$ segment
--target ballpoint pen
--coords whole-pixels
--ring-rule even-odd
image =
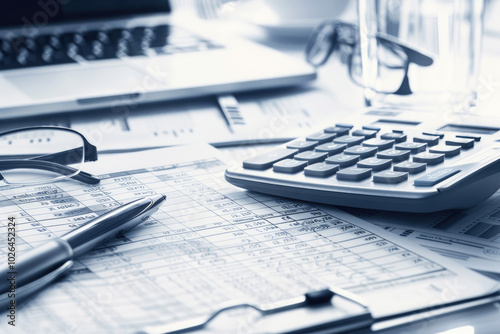
[[[108,241],[121,233],[134,227],[154,213],[165,200],[165,195],[155,195],[130,202],[94,219],[54,240],[49,241],[22,254],[13,266],[2,264],[0,268],[0,274],[2,278],[0,282],[0,307],[15,303],[44,287],[67,271],[73,265],[73,259],[96,247],[97,245]]]

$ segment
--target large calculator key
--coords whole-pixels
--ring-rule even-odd
[[[395,141],[393,140],[388,140],[372,138],[373,139],[371,139],[364,141],[362,145],[364,146],[371,147],[375,147],[379,149],[377,150],[383,150],[391,148],[394,144]]]
[[[326,159],[325,163],[331,164],[335,164],[340,166],[340,168],[343,168],[351,166],[357,163],[360,159],[359,155],[352,155],[338,154],[333,156]]]
[[[377,133],[377,131],[371,130],[356,130],[352,132],[353,137],[354,136],[361,136],[365,138],[365,139],[369,139],[375,137]]]
[[[381,135],[380,138],[386,140],[394,140],[396,144],[397,143],[405,142],[407,138],[406,134],[393,132],[394,133],[386,133]]]
[[[341,136],[347,135],[349,132],[350,128],[344,127],[334,126],[336,127],[329,127],[324,129],[324,132],[329,133],[333,133],[340,137]]]
[[[243,161],[243,168],[247,169],[262,170],[268,169],[272,167],[274,163],[278,162],[278,161],[283,159],[290,158],[299,151],[295,149],[287,149],[279,148],[253,157]]]
[[[388,149],[377,153],[377,157],[379,158],[386,159],[390,159],[396,162],[397,161],[403,161],[408,160],[410,155],[410,151],[408,150],[407,150]]]
[[[373,170],[374,171],[378,171],[390,168],[392,164],[392,160],[390,159],[369,158],[359,161],[356,167],[363,168],[369,168]]]
[[[296,149],[300,152],[313,149],[315,147],[318,145],[318,142],[311,141],[297,140],[289,143],[288,143],[286,147],[290,149]]]
[[[326,143],[321,145],[320,145],[315,148],[315,151],[320,152],[324,152],[328,153],[329,156],[334,155],[340,153],[345,150],[346,146],[348,145],[344,144]]]
[[[353,125],[352,124],[342,123],[336,123],[335,125],[338,127],[342,127],[350,129],[354,128],[353,127]]]
[[[429,146],[434,146],[438,144],[439,142],[440,137],[439,136],[421,135],[419,136],[415,136],[413,139],[414,142],[421,143],[425,143]]]
[[[445,144],[447,145],[458,146],[462,147],[464,149],[468,149],[474,147],[474,139],[460,138],[454,138],[456,139],[446,140]]]
[[[366,125],[361,127],[363,128],[361,129],[368,130],[372,130],[378,132],[379,132],[381,128],[377,126],[371,125]]]
[[[329,164],[322,162],[307,166],[304,170],[304,174],[307,176],[320,177],[326,177],[330,176],[334,174],[339,170],[340,166],[338,165],[333,164]]]
[[[302,161],[305,161],[311,164],[323,161],[327,156],[328,154],[325,152],[305,151],[294,156],[294,159]]]
[[[347,149],[344,150],[344,154],[349,155],[358,155],[362,159],[372,156],[377,152],[377,148],[375,147],[366,147],[358,145],[347,148]]]
[[[330,142],[334,139],[337,135],[333,133],[327,133],[319,132],[314,134],[313,134],[306,137],[307,140],[311,141],[315,141],[321,144],[323,143]]]
[[[291,159],[284,159],[273,164],[273,171],[275,172],[288,173],[296,173],[303,170],[307,165],[307,161],[302,161]]]
[[[338,171],[337,173],[337,180],[356,181],[360,181],[367,178],[371,176],[371,169],[367,168],[360,168],[353,167],[345,169]]]
[[[432,186],[456,174],[461,171],[461,170],[454,168],[444,168],[436,170],[435,170],[426,174],[426,175],[414,180],[414,185],[417,186]]]
[[[388,171],[383,171],[373,175],[373,182],[378,183],[393,184],[400,183],[407,180],[408,178],[408,172]]]
[[[396,165],[394,165],[393,169],[394,171],[407,172],[410,174],[416,174],[426,170],[426,163],[422,163],[406,161],[400,163]]]
[[[348,146],[352,146],[360,144],[365,140],[365,138],[360,136],[354,136],[346,135],[334,139],[333,142],[339,144],[345,144]]]
[[[424,135],[433,136],[437,136],[441,139],[443,139],[445,134],[443,132],[431,131],[425,131],[421,133]]]
[[[457,138],[474,139],[474,141],[479,142],[481,140],[481,136],[477,135],[468,134],[466,135],[456,135]]]
[[[413,161],[416,162],[425,163],[429,165],[435,165],[444,162],[444,158],[445,156],[444,154],[436,153],[431,153],[423,152],[413,156]]]
[[[452,157],[457,155],[460,154],[461,148],[460,146],[459,146],[440,145],[428,150],[431,153],[440,153],[445,155],[445,157]]]
[[[417,154],[417,153],[425,151],[427,147],[427,145],[426,143],[406,142],[404,143],[402,143],[395,145],[395,148],[399,150],[407,150],[411,151],[412,154]]]

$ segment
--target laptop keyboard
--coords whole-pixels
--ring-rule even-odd
[[[71,32],[58,35],[48,34],[31,37],[16,37],[9,39],[0,39],[0,70],[5,70],[50,65],[64,64],[117,58],[158,55],[197,51],[220,48],[221,46],[195,35],[184,29],[167,25],[159,25],[155,26],[143,26],[131,28],[119,28],[107,30],[92,30],[80,32]]]

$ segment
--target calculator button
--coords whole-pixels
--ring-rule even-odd
[[[405,132],[403,130],[395,129],[393,129],[392,132],[395,133],[402,134]]]
[[[336,164],[340,166],[340,168],[343,168],[351,166],[358,162],[360,158],[358,155],[352,155],[338,154],[333,156],[326,159],[324,163],[332,164]]]
[[[273,171],[275,172],[288,173],[296,173],[303,170],[307,165],[307,161],[302,161],[291,159],[284,159],[273,164]]]
[[[429,146],[434,146],[438,144],[439,142],[440,137],[438,136],[423,135],[419,136],[415,136],[413,139],[413,142],[424,143],[425,143]]]
[[[408,178],[408,172],[388,171],[383,171],[373,175],[373,182],[378,183],[394,184],[402,182],[407,180]]]
[[[388,140],[372,138],[373,139],[371,139],[364,141],[362,145],[364,146],[371,147],[375,147],[379,149],[377,150],[383,150],[388,149],[392,147],[395,141],[393,140]]]
[[[410,174],[414,174],[419,173],[426,170],[426,163],[421,163],[406,161],[400,163],[396,165],[394,165],[393,169],[394,171],[407,172]]]
[[[328,154],[324,152],[305,151],[294,156],[294,159],[302,161],[306,161],[310,164],[316,163],[322,161],[326,158]]]
[[[373,125],[366,125],[361,127],[363,128],[361,129],[368,130],[372,130],[378,132],[379,132],[381,128]]]
[[[444,137],[444,133],[440,132],[430,131],[425,131],[427,132],[422,132],[423,135],[433,136],[437,136],[441,139],[445,138]]]
[[[268,169],[272,167],[274,163],[278,162],[278,161],[283,159],[290,158],[299,151],[295,149],[287,149],[279,148],[281,149],[276,149],[256,156],[243,161],[243,168],[249,169],[262,170]]]
[[[395,148],[399,150],[407,150],[411,151],[412,154],[414,154],[425,151],[427,147],[427,145],[426,143],[406,142],[404,143],[402,143],[395,145]]]
[[[352,146],[357,145],[363,142],[365,138],[360,136],[354,136],[346,135],[334,139],[333,142],[339,144],[345,144],[348,146]]]
[[[366,139],[368,139],[372,138],[376,136],[377,131],[371,130],[356,130],[351,134],[354,136],[362,136]]]
[[[327,152],[329,156],[330,155],[334,155],[342,152],[348,146],[345,144],[326,143],[321,145],[320,145],[315,148],[315,151],[320,152]]]
[[[306,137],[307,140],[312,141],[316,141],[321,144],[322,143],[331,142],[337,135],[333,133],[327,133],[320,132],[313,134]]]
[[[366,158],[372,156],[377,152],[377,148],[375,147],[366,147],[358,145],[350,147],[344,150],[344,154],[351,155],[359,155],[361,159]]]
[[[369,158],[359,161],[356,167],[363,168],[369,168],[373,170],[373,171],[377,171],[386,169],[390,168],[392,164],[392,160],[390,159]]]
[[[318,145],[318,142],[311,141],[298,140],[288,143],[286,147],[290,149],[296,149],[300,152],[312,149]]]
[[[353,125],[345,123],[337,123],[335,124],[337,127],[341,127],[351,129],[353,128]]]
[[[459,146],[465,149],[468,149],[474,147],[474,139],[460,138],[454,138],[456,139],[446,140],[446,145]]]
[[[347,135],[349,133],[349,129],[350,128],[334,126],[336,127],[329,127],[324,129],[324,132],[329,133],[333,133],[340,137],[341,136]]]
[[[376,154],[378,158],[387,159],[391,159],[394,161],[403,161],[409,159],[410,154],[410,150],[403,150],[391,149],[383,151],[382,151]]]
[[[426,163],[429,165],[433,165],[438,164],[443,162],[444,160],[445,155],[444,154],[436,153],[431,153],[423,152],[413,156],[413,161],[415,162],[419,162]]]
[[[394,133],[386,133],[381,135],[380,137],[381,139],[390,140],[392,139],[393,140],[397,143],[405,142],[407,138],[408,137],[404,134],[402,133],[398,133],[392,132]]]
[[[461,171],[461,170],[454,168],[443,168],[441,169],[435,170],[419,178],[414,180],[414,185],[417,186],[432,186],[456,174]]]
[[[428,150],[431,153],[441,153],[445,155],[445,157],[452,157],[457,155],[460,154],[461,148],[460,146],[459,146],[440,145]]]
[[[355,181],[359,181],[367,178],[371,176],[371,169],[365,168],[360,168],[353,167],[345,169],[338,171],[337,173],[337,179],[340,180]]]
[[[474,139],[474,141],[479,142],[481,140],[481,136],[475,135],[456,135],[457,138]]]
[[[339,170],[340,166],[338,165],[333,164],[329,164],[322,162],[314,164],[307,166],[304,170],[304,174],[307,176],[322,177],[326,177],[330,176],[334,174]]]

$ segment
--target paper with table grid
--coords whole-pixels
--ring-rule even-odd
[[[2,224],[2,255],[7,262],[5,243],[7,216],[17,217],[17,250],[27,249],[64,233],[108,210],[134,198],[160,193],[167,194],[167,201],[154,216],[123,236],[77,259],[76,264],[65,278],[44,291],[19,310],[17,329],[27,332],[104,332],[133,332],[147,325],[157,325],[208,314],[223,303],[236,299],[260,302],[274,302],[328,286],[338,286],[360,295],[368,301],[374,317],[380,317],[491,293],[497,288],[495,283],[415,246],[405,245],[395,236],[338,210],[239,190],[225,182],[222,177],[225,166],[208,146],[174,148],[112,156],[84,169],[102,175],[102,182],[97,186],[86,186],[73,181],[29,187],[0,187],[0,212]],[[0,325],[0,330],[11,329],[4,320]]]

